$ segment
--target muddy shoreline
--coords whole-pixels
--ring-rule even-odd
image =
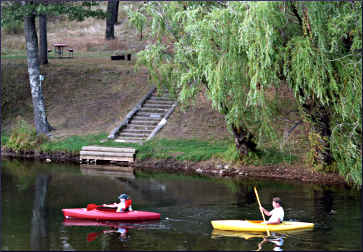
[[[138,160],[130,165],[136,170],[150,172],[163,172],[176,173],[190,175],[200,175],[214,177],[249,178],[258,178],[267,179],[286,180],[324,185],[342,185],[349,186],[342,176],[337,174],[320,172],[308,170],[302,166],[285,164],[260,166],[246,165],[234,165],[222,163],[219,161],[213,160],[197,162],[187,161],[181,161],[173,159],[155,160],[150,159],[142,161]],[[27,152],[14,152],[2,149],[1,152],[2,157],[21,159],[29,159],[50,162],[62,163],[67,162],[79,164],[79,153],[75,154],[67,152],[44,153],[31,151]]]

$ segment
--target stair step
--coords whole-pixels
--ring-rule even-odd
[[[141,129],[148,130],[153,130],[155,127],[155,125],[147,125],[141,124],[132,123],[128,124],[127,128]]]
[[[128,143],[141,143],[144,141],[142,140],[137,140],[125,139],[121,139],[117,138],[113,141],[117,142]]]
[[[161,104],[170,105],[174,104],[175,101],[170,101],[160,100],[154,99],[151,99],[147,100],[145,104]]]
[[[140,124],[153,125],[157,125],[158,123],[158,121],[153,121],[137,120],[132,120],[130,124]]]
[[[128,128],[123,129],[121,133],[141,133],[150,134],[152,131],[152,129],[148,130],[149,129],[138,129],[132,128],[126,127]]]
[[[153,96],[148,99],[150,100],[154,100],[167,101],[174,102],[174,99],[170,98],[163,97]]]
[[[162,117],[163,116],[159,113],[148,113],[148,115],[142,115],[136,114],[133,118],[133,119],[140,120],[147,120],[160,121]],[[140,112],[143,113],[145,112]]]
[[[160,104],[152,103],[145,103],[143,106],[143,108],[159,108],[164,109],[162,108],[168,109],[173,105],[171,104],[162,104],[158,103]]]
[[[135,138],[139,137],[140,138],[146,137],[150,134],[145,133],[147,134],[139,133],[133,133],[123,132],[123,131],[118,135],[121,137],[137,137]]]
[[[138,111],[141,112],[148,112],[152,113],[157,112],[162,112],[160,113],[168,111],[168,109],[162,108],[153,108],[143,107]]]
[[[140,113],[140,110],[137,114],[137,116],[151,117],[155,118],[159,118],[159,115],[161,119],[164,116],[165,112],[160,113],[150,112],[141,111]]]
[[[133,140],[142,141],[146,139],[146,137],[142,137],[128,136],[118,136],[117,139],[129,140]]]

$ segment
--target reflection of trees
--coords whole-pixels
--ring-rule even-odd
[[[4,162],[3,169],[4,169],[6,173],[10,174],[15,179],[14,181],[16,184],[17,189],[21,191],[28,189],[29,187],[33,185],[34,181],[35,173],[33,169],[29,169],[25,164],[17,160],[13,160],[10,162],[9,162],[5,160],[1,161]]]
[[[35,188],[35,196],[33,206],[32,224],[31,231],[30,245],[33,250],[46,250],[49,248],[47,218],[47,209],[45,203],[50,175],[39,175],[36,177]]]

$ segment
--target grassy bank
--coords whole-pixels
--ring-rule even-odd
[[[197,162],[207,160],[214,158],[226,162],[242,162],[246,164],[262,165],[275,164],[285,162],[289,163],[296,161],[296,157],[288,153],[282,153],[272,148],[265,150],[257,155],[252,155],[241,161],[237,159],[237,154],[232,140],[222,140],[208,141],[197,139],[176,139],[156,138],[146,142],[142,145],[130,143],[120,143],[107,139],[107,133],[92,134],[81,136],[76,135],[57,140],[50,140],[44,136],[37,136],[34,128],[24,121],[20,120],[16,128],[12,130],[10,135],[2,134],[2,146],[9,151],[24,152],[35,151],[49,153],[66,152],[74,154],[78,154],[83,146],[92,145],[115,147],[134,147],[137,151],[137,159],[141,160],[150,159],[166,159],[171,158],[182,161],[184,160]]]

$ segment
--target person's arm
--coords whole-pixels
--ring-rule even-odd
[[[108,207],[117,207],[118,205],[119,204],[115,202],[111,204],[104,204],[101,206]]]
[[[265,215],[269,216],[273,215],[271,213],[261,206],[261,208],[260,208],[264,213]]]

